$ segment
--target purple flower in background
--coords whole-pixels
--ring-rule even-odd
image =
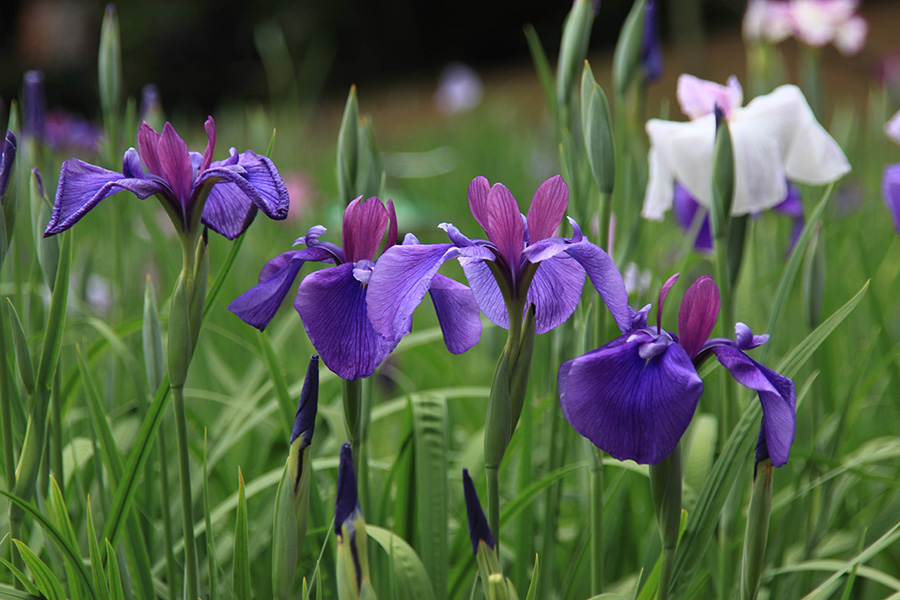
[[[678,319],[678,336],[661,328],[660,317],[666,296],[677,279],[677,274],[664,283],[659,296],[656,326],[646,324],[649,305],[636,314],[630,330],[602,347],[565,363],[560,367],[558,379],[561,406],[564,416],[576,431],[619,460],[631,459],[639,463],[658,464],[674,450],[692,419],[704,386],[696,370],[712,354],[739,383],[758,392],[763,412],[762,424],[757,447],[757,462],[769,456],[776,467],[786,464],[794,436],[796,400],[793,382],[751,359],[744,352],[765,343],[768,335],[756,335],[743,323],[736,324],[736,339],[709,338],[718,316],[720,301],[718,287],[709,276],[702,276],[687,289],[681,304]]]
[[[450,223],[441,224],[451,243],[428,245],[405,243],[386,252],[371,280],[369,294],[369,316],[376,331],[385,338],[397,338],[409,332],[412,314],[427,290],[440,280],[437,271],[444,262],[455,258],[459,260],[480,309],[496,325],[508,329],[510,307],[518,307],[524,315],[527,305],[535,305],[536,333],[546,333],[568,319],[579,301],[586,271],[621,329],[630,325],[632,312],[627,303],[627,294],[621,276],[611,258],[600,248],[584,239],[578,226],[570,219],[575,231],[572,239],[553,237],[562,220],[568,201],[568,188],[558,174],[542,183],[535,192],[527,217],[521,214],[515,199],[503,184],[490,185],[485,177],[476,177],[469,186],[468,195],[470,209],[476,221],[484,228],[488,239],[469,239]]]
[[[883,200],[890,213],[896,229],[900,234],[900,163],[886,165],[883,171],[882,186]],[[884,125],[884,131],[888,138],[900,145],[900,110]]]
[[[472,544],[474,554],[477,555],[480,543],[485,543],[489,548],[493,550],[495,546],[495,542],[480,502],[472,480],[467,469],[463,469],[463,484],[470,540]]]
[[[361,196],[349,204],[343,217],[343,248],[319,239],[327,230],[321,226],[312,227],[305,236],[298,239],[295,244],[305,244],[306,248],[284,253],[270,260],[261,270],[258,284],[233,301],[227,308],[249,324],[263,331],[274,316],[306,261],[334,263],[334,267],[320,270],[307,275],[300,283],[294,305],[302,320],[310,340],[326,365],[339,376],[348,380],[370,376],[403,336],[380,336],[369,321],[367,310],[371,279],[382,269],[383,256],[376,261],[378,247],[387,230],[386,251],[392,247],[397,236],[397,224],[393,203],[389,200],[386,207],[377,197],[362,202]],[[480,324],[477,306],[468,288],[446,277],[434,282],[430,290],[448,348],[455,353],[464,352],[480,339]]]
[[[0,153],[0,199],[5,197],[10,178],[13,172],[12,168],[17,151],[17,141],[16,137],[12,131],[8,130],[3,141],[2,150]]]
[[[195,230],[199,221],[229,239],[234,239],[246,230],[259,209],[272,219],[284,219],[288,214],[289,200],[286,189],[273,163],[267,158],[248,150],[239,155],[233,147],[228,158],[219,162],[212,159],[216,138],[215,123],[210,116],[204,125],[209,140],[204,154],[189,151],[187,145],[167,121],[160,134],[143,122],[138,133],[138,151],[131,147],[124,155],[122,173],[115,172],[72,158],[63,163],[51,218],[44,235],[57,234],[71,227],[102,200],[121,190],[129,190],[141,199],[157,194],[177,229],[185,233]]]
[[[39,69],[25,72],[24,79],[23,112],[22,132],[27,136],[43,140],[44,132],[44,119],[47,109],[44,88],[44,75]]]
[[[648,0],[646,7],[644,27],[640,58],[640,64],[644,74],[644,79],[648,84],[657,80],[663,75],[663,57],[660,37],[656,1]]]
[[[467,112],[473,109],[481,102],[483,95],[483,84],[476,71],[464,63],[454,62],[443,69],[440,76],[438,87],[434,99],[436,107],[442,114],[449,115]]]
[[[698,210],[703,210],[703,218],[695,238],[694,247],[698,252],[710,252],[714,248],[708,211],[700,205],[687,189],[679,183],[676,183],[673,200],[673,212],[677,222],[685,233],[689,233],[692,229]],[[788,194],[782,202],[774,206],[771,210],[780,215],[791,218],[793,222],[789,250],[792,251],[802,232],[805,223],[800,191],[796,185],[788,182]]]
[[[56,152],[66,151],[77,152],[81,151],[94,153],[98,151],[103,134],[102,130],[90,122],[61,109],[55,109],[47,115],[44,124],[43,141]]]

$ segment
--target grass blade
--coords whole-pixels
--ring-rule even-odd
[[[249,546],[249,536],[247,507],[243,476],[239,466],[238,470],[239,480],[239,493],[236,520],[233,561],[233,589],[236,600],[251,600],[251,592]]]

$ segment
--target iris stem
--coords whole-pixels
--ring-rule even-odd
[[[60,395],[61,381],[59,363],[57,362],[54,385],[51,391],[51,431],[50,450],[51,470],[64,496],[65,490],[64,483],[65,485],[62,450],[63,446],[62,433],[62,404]]]
[[[658,464],[649,466],[651,491],[658,518],[662,545],[661,564],[657,600],[668,600],[679,533],[681,515],[682,479],[681,448],[679,444],[668,457]]]
[[[198,560],[194,533],[192,507],[191,479],[186,419],[182,386],[173,386],[171,390],[174,404],[176,431],[179,459],[184,546],[185,550],[185,600],[198,598],[199,582]]]
[[[357,486],[364,485],[366,474],[362,469],[362,452],[363,432],[362,379],[357,378],[353,380],[343,380],[343,398],[344,422],[347,435],[350,441],[354,466],[357,477]],[[364,501],[366,496],[360,493],[360,499]],[[365,509],[364,502],[360,502],[364,511]]]
[[[599,449],[592,446],[593,461],[590,472],[590,511],[591,533],[591,594],[596,595],[602,593],[603,583],[603,531],[602,526],[603,504],[603,477],[602,458],[603,452]]]
[[[485,467],[487,483],[487,493],[489,509],[488,518],[490,528],[493,533],[495,542],[495,551],[499,560],[500,552],[500,521],[499,498],[499,465],[490,466],[486,465]]]
[[[162,523],[166,548],[167,582],[170,598],[176,598],[176,564],[173,552],[173,539],[171,514],[169,501],[170,495],[167,459],[168,459],[167,447],[164,428],[160,427],[158,431],[158,448],[160,467],[160,476],[162,487]]]

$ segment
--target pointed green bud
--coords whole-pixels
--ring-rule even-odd
[[[123,90],[121,60],[121,48],[119,24],[114,4],[108,4],[105,13],[101,28],[101,32],[98,59],[98,69],[101,107],[105,117],[115,119],[120,111]]]
[[[564,22],[557,69],[557,101],[561,110],[570,105],[579,73],[587,54],[594,17],[594,13],[591,0],[575,0],[573,5]]]
[[[732,144],[729,125],[720,108],[715,106],[716,122],[715,142],[713,154],[712,187],[712,200],[710,208],[710,220],[713,239],[717,241],[723,239],[727,233],[727,227],[730,216],[734,191],[734,165]]]
[[[488,600],[509,600],[509,596],[507,588],[507,583],[502,574],[498,573],[493,573],[488,578]]]
[[[484,449],[485,467],[499,467],[512,433],[510,395],[509,351],[505,347],[499,359],[492,384],[485,426]]]
[[[35,382],[32,357],[24,330],[16,310],[10,298],[7,298],[10,321],[12,325],[14,343],[18,369],[21,380],[26,391],[30,395],[34,392]]]
[[[591,71],[589,63],[585,61],[581,79],[582,119],[582,127],[588,158],[593,176],[600,192],[607,195],[612,194],[614,188],[615,172],[615,154],[613,140],[610,111],[608,101],[602,89],[596,82]]]
[[[337,152],[337,174],[339,194],[345,205],[349,204],[356,196],[356,185],[360,162],[359,151],[359,112],[356,88],[354,84],[349,91],[338,135]]]
[[[354,197],[361,196],[365,198],[382,196],[385,176],[380,152],[376,143],[374,129],[370,117],[363,117],[360,122],[358,131],[359,137],[359,164]]]
[[[334,524],[337,541],[337,564],[338,596],[339,600],[355,600],[366,597],[375,597],[371,591],[367,546],[367,538],[365,524],[359,504],[356,477],[350,443],[346,443],[342,446],[339,464]]]
[[[173,388],[182,387],[186,380],[188,369],[192,355],[193,346],[190,319],[190,305],[189,298],[190,292],[187,288],[187,276],[183,270],[178,280],[172,296],[168,327],[167,360],[167,367],[170,383]]]
[[[745,600],[755,600],[759,590],[759,582],[763,567],[771,512],[773,467],[771,461],[767,458],[756,465],[753,485],[747,519],[747,525],[743,549],[741,581],[742,591],[741,597]]]
[[[161,327],[159,319],[157,303],[149,273],[146,278],[142,330],[142,340],[145,370],[147,378],[149,390],[151,394],[158,388],[165,374],[165,360],[163,352]]]
[[[645,0],[637,0],[633,5],[621,29],[614,53],[613,62],[613,88],[617,98],[624,98],[632,84],[638,74],[641,61],[641,50],[643,45],[646,15],[646,5]]]
[[[510,425],[509,438],[511,438],[522,412],[526,397],[527,387],[530,372],[536,331],[535,306],[531,304],[523,322],[520,344],[514,365],[511,366],[510,373],[509,393],[510,401]]]

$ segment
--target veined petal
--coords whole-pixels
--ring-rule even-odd
[[[776,140],[787,178],[793,181],[817,185],[829,183],[838,179],[850,171],[850,166],[844,153],[835,141],[816,120],[802,92],[794,85],[782,85],[769,94],[757,97],[741,110],[735,119],[765,123]]]
[[[297,251],[290,251],[277,256],[266,263],[261,271],[258,284],[242,294],[228,305],[228,309],[247,323],[260,330],[264,330],[276,313],[292,285],[305,261],[323,261],[332,258],[326,251],[314,248],[307,248]]]
[[[158,153],[158,148],[160,136],[151,126],[144,121],[140,125],[137,137],[139,155],[146,171],[159,177],[164,177]]]
[[[462,267],[470,288],[480,309],[490,321],[501,328],[508,329],[508,314],[506,305],[496,279],[488,266],[483,259],[463,257],[459,261]]]
[[[193,171],[189,151],[187,145],[170,124],[166,122],[160,135],[157,154],[161,170],[159,174],[169,185],[182,208],[184,216],[190,212],[190,206]]]
[[[343,248],[348,262],[355,262],[363,259],[374,260],[378,247],[387,228],[389,219],[386,209],[379,199],[374,197],[364,200],[360,197],[352,201],[347,207],[344,213],[342,234],[343,238]]]
[[[451,353],[458,354],[465,352],[479,342],[482,329],[480,318],[480,310],[470,289],[466,286],[452,279],[437,273],[432,280],[429,291],[442,332],[445,344]],[[371,298],[371,288],[369,294]]]
[[[243,192],[237,184],[226,181],[222,181],[214,185],[209,194],[203,208],[202,222],[210,228],[228,239],[234,239],[243,233],[252,222],[256,215],[258,209]]]
[[[577,261],[587,273],[594,287],[610,311],[620,331],[624,333],[631,330],[633,312],[628,303],[628,297],[623,278],[611,257],[598,246],[585,240],[578,243],[568,245],[565,252]]]
[[[504,259],[513,274],[517,272],[524,247],[524,232],[525,228],[519,208],[515,199],[509,190],[502,184],[498,183],[492,187],[488,196],[488,227],[485,229],[488,235],[488,239],[496,245],[500,254]]]
[[[385,339],[398,340],[411,331],[412,315],[426,294],[440,266],[448,260],[457,256],[460,251],[451,244],[424,245],[416,244],[406,244],[390,248],[378,259],[369,282],[367,296],[368,316],[375,331]]]
[[[49,223],[44,233],[44,237],[62,232],[74,225],[88,212],[101,201],[111,195],[122,190],[129,190],[141,199],[163,191],[164,187],[160,183],[148,179],[124,178],[122,174],[107,170],[84,162],[78,159],[73,158],[64,162],[61,171],[56,196]]]
[[[251,200],[265,215],[274,220],[282,220],[287,217],[290,203],[288,191],[280,175],[273,162],[268,158],[248,150],[239,155],[238,163],[244,171],[241,175],[250,185],[257,195],[255,196],[247,195]]]
[[[396,211],[392,200],[388,199],[386,202],[386,208],[389,220],[388,234],[383,247],[382,254],[391,247],[397,243],[398,229]]]
[[[528,211],[527,220],[530,239],[530,244],[538,241],[552,236],[562,221],[568,202],[568,186],[559,174],[546,180],[537,188]]]
[[[491,189],[488,180],[482,176],[478,176],[473,179],[468,188],[468,198],[470,211],[475,219],[487,233],[488,230],[488,197]]]
[[[704,275],[696,280],[686,291],[681,304],[678,317],[678,323],[679,343],[691,359],[697,356],[714,328],[720,308],[720,294],[716,284],[709,275]]]
[[[323,269],[306,276],[300,284],[294,306],[301,318],[310,340],[327,367],[340,377],[349,380],[370,376],[397,344],[398,340],[386,339],[377,334],[368,318],[366,300],[367,287],[358,282],[352,275],[354,264],[349,262],[338,266]]]
[[[542,334],[548,332],[567,320],[574,311],[581,297],[586,272],[573,257],[562,254],[539,263],[535,274],[528,291],[527,300],[535,306],[536,334]]]
[[[884,168],[882,180],[882,188],[883,200],[890,214],[897,232],[900,233],[900,163],[896,164],[888,165]]]
[[[599,349],[563,364],[559,370],[558,386],[563,414],[572,427],[600,448],[619,460],[632,460],[645,464],[657,464],[669,455],[676,446],[690,423],[703,389],[703,385],[688,356],[678,344],[671,344],[662,352],[647,361],[639,356],[640,343],[626,343],[624,337],[620,337]]]
[[[742,385],[758,392],[763,411],[762,426],[769,455],[775,467],[786,464],[794,437],[796,424],[796,400],[794,384],[791,380],[758,363],[739,350],[726,346],[719,346],[712,349],[721,364],[730,371],[733,377]]]

